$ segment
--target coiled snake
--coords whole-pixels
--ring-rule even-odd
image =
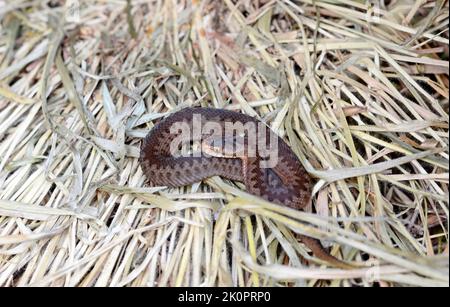
[[[306,172],[298,159],[286,143],[266,126],[256,119],[250,116],[228,110],[208,108],[186,108],[172,114],[154,126],[142,143],[139,161],[150,185],[159,186],[177,187],[191,184],[213,176],[221,176],[228,179],[244,182],[247,192],[261,197],[268,201],[298,209],[302,209],[310,201],[312,184],[310,177]],[[350,268],[348,264],[332,256],[324,249],[319,241],[311,237],[301,236],[301,240],[308,246],[317,257],[337,267],[344,268]],[[187,144],[192,146],[193,142],[200,142],[201,153],[186,155],[174,152]],[[270,167],[262,167],[262,162],[267,162],[275,152],[276,163]],[[263,148],[268,149],[262,156]],[[230,133],[230,127],[235,129]]]

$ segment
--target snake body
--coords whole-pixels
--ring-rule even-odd
[[[194,124],[200,124],[202,129],[200,133],[184,136],[186,143],[195,140],[201,142],[211,136],[210,130],[203,128],[212,123],[225,130],[226,123],[252,124],[257,125],[262,122],[250,116],[229,110],[209,108],[185,108],[180,111],[173,113],[155,125],[142,142],[139,161],[150,185],[159,186],[177,187],[191,184],[213,176],[219,176],[244,183],[247,191],[268,201],[298,209],[302,209],[309,201],[311,196],[312,182],[310,177],[294,153],[284,141],[268,128],[265,132],[266,145],[270,145],[269,140],[277,142],[277,164],[271,168],[261,167],[261,157],[257,148],[256,155],[249,156],[249,149],[250,143],[246,135],[242,136],[244,141],[243,145],[244,151],[233,156],[226,154],[214,156],[205,153],[201,153],[195,156],[174,156],[172,144],[183,137],[181,129],[174,129],[176,123],[183,126],[177,126],[195,130]],[[328,253],[318,240],[305,236],[301,236],[301,240],[307,245],[318,258],[341,268],[348,268],[349,266]],[[224,149],[216,145],[214,149]],[[222,142],[222,146],[226,147],[226,142]]]

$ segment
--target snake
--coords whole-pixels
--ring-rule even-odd
[[[148,184],[152,186],[180,187],[192,184],[214,176],[218,176],[243,183],[247,192],[270,202],[299,210],[303,209],[310,202],[313,184],[312,179],[288,144],[260,120],[246,114],[224,109],[201,107],[187,107],[170,114],[155,125],[141,143],[139,162]],[[324,248],[319,240],[305,235],[300,235],[300,239],[312,252],[316,257],[336,267],[347,269],[352,266],[333,256]],[[268,163],[272,153],[276,153],[275,163]],[[198,150],[193,150],[195,146]]]

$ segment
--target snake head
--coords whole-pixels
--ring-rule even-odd
[[[245,146],[245,139],[243,136],[239,136],[227,137],[223,138],[222,136],[211,135],[204,139],[201,143],[201,148],[203,152],[211,156],[223,158],[240,158],[245,157],[246,153]]]

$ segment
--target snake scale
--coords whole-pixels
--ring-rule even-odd
[[[153,186],[160,186],[177,187],[191,184],[213,176],[221,176],[228,179],[243,182],[248,192],[269,201],[296,209],[302,209],[310,201],[312,186],[311,178],[304,169],[297,157],[286,143],[266,126],[267,130],[258,136],[265,136],[265,145],[269,145],[275,140],[277,147],[277,163],[272,167],[261,167],[262,159],[258,151],[261,146],[257,145],[256,154],[250,156],[250,142],[247,134],[240,135],[244,151],[235,150],[234,154],[224,149],[231,142],[237,142],[237,135],[228,136],[223,133],[222,138],[227,141],[214,145],[207,142],[202,142],[210,137],[214,142],[218,139],[211,137],[212,132],[205,128],[209,124],[226,131],[225,123],[248,125],[261,125],[259,120],[247,115],[232,111],[221,109],[194,107],[189,107],[173,113],[155,125],[142,142],[139,161],[149,184]],[[317,239],[301,235],[301,241],[310,248],[316,257],[340,268],[349,268],[349,265],[331,255],[326,251]],[[202,144],[203,148],[213,148],[208,152],[203,152],[198,155],[174,155],[172,144],[177,140],[187,143],[198,141]],[[200,133],[193,132],[187,135],[183,135],[182,127],[194,130],[196,124],[201,126]],[[215,155],[210,153],[217,150],[223,153]],[[179,125],[177,129],[173,128],[175,124]]]

